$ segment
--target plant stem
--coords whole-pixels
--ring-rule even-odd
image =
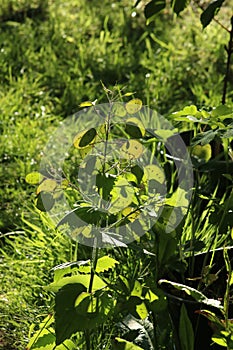
[[[223,92],[222,97],[222,104],[225,104],[226,102],[227,85],[228,83],[230,70],[230,66],[231,56],[233,52],[233,15],[231,18],[231,25],[230,36],[228,44],[228,47],[226,48],[227,54],[227,62],[225,75],[224,80]]]
[[[92,289],[94,280],[95,271],[98,259],[98,255],[99,249],[96,247],[97,245],[96,239],[95,238],[94,245],[92,253],[91,272],[90,281],[88,289],[88,293],[92,293]]]

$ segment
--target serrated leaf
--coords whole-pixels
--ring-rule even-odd
[[[197,290],[191,287],[187,286],[183,284],[178,283],[169,281],[164,279],[163,279],[159,281],[159,284],[166,283],[171,285],[177,289],[182,291],[186,292],[186,294],[193,297],[197,302],[205,304],[211,306],[221,309],[223,309],[223,306],[222,306],[220,301],[218,300],[212,299],[208,299],[204,294]]]
[[[142,101],[139,99],[133,99],[128,102],[127,102],[125,106],[126,110],[129,114],[134,114],[138,112],[139,112],[142,107]]]
[[[218,12],[222,5],[225,0],[214,0],[216,1],[212,1],[209,5],[203,12],[200,17],[203,28],[205,28],[211,22],[215,15],[217,15]]]
[[[44,178],[44,177],[41,173],[37,172],[32,172],[28,174],[27,173],[25,180],[28,184],[37,184],[41,182]]]
[[[179,337],[181,346],[181,350],[194,350],[194,342],[195,338],[194,337],[194,333],[193,329],[192,324],[188,316],[187,311],[184,304],[182,304],[181,308],[179,324]]]
[[[153,16],[158,13],[166,7],[166,1],[164,0],[152,0],[145,6],[144,13],[147,20]]]
[[[110,269],[114,268],[119,262],[113,258],[112,258],[108,256],[104,256],[100,258],[99,258],[97,262],[96,268],[96,272],[98,273],[102,272],[107,271]]]

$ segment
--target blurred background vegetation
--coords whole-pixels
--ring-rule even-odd
[[[38,313],[38,307],[44,313],[50,303],[50,297],[39,287],[46,282],[48,268],[72,258],[75,246],[64,237],[54,238],[50,227],[45,218],[42,227],[37,218],[31,219],[32,204],[30,200],[31,187],[25,184],[25,174],[37,169],[46,143],[50,134],[63,119],[79,110],[79,104],[86,100],[106,102],[100,80],[110,89],[116,85],[132,92],[146,104],[165,115],[191,104],[207,108],[219,105],[221,101],[226,61],[226,52],[224,47],[228,42],[229,33],[214,21],[203,31],[200,21],[200,11],[193,3],[177,19],[169,9],[156,17],[148,26],[143,13],[144,1],[134,8],[135,1],[125,0],[120,1],[94,0],[1,0],[0,13],[0,126],[1,137],[0,158],[1,165],[0,182],[1,207],[0,226],[2,244],[2,281],[3,288],[0,298],[3,318],[1,322],[0,349],[25,349],[29,325]],[[217,18],[226,27],[230,28],[231,1],[226,1]],[[227,101],[232,106],[233,91],[232,64],[231,67],[231,78],[229,83]],[[30,282],[30,276],[34,276],[33,287]],[[43,301],[39,304],[40,296]]]

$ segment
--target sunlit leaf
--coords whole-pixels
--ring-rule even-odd
[[[142,107],[142,101],[139,99],[133,99],[131,100],[127,103],[126,103],[125,107],[127,112],[130,114],[134,114],[138,112]]]
[[[127,207],[122,210],[122,215],[126,217],[129,221],[133,222],[140,216],[140,212],[139,210],[135,210],[135,208],[133,207]]]
[[[161,184],[163,184],[165,181],[165,175],[163,169],[157,165],[153,164],[151,164],[144,167],[144,175],[142,180],[143,182],[151,180],[155,180]]]
[[[165,283],[171,285],[177,289],[182,291],[186,292],[186,294],[191,296],[198,302],[211,306],[221,309],[224,307],[221,305],[221,301],[213,299],[208,299],[204,294],[197,290],[191,287],[185,285],[163,279],[159,281],[159,284]]]
[[[96,272],[98,273],[106,271],[113,268],[117,265],[115,264],[119,264],[119,262],[113,258],[112,258],[108,256],[104,256],[100,258],[99,258],[97,262],[96,268]]]
[[[140,303],[142,304],[136,305],[136,311],[138,315],[142,320],[146,318],[148,315],[148,311],[146,306],[144,302]]]
[[[73,141],[74,147],[80,149],[87,147],[94,143],[97,133],[95,128],[90,128],[90,129],[82,131],[83,132],[78,133],[75,137]]]
[[[25,179],[27,183],[32,184],[37,184],[41,182],[44,178],[44,177],[41,173],[37,172],[32,172],[28,174],[27,174]]]
[[[70,233],[70,237],[75,240],[78,240],[79,235],[81,235],[81,234],[87,238],[91,238],[94,237],[92,233],[92,225],[88,224],[78,227],[75,229]]]
[[[46,192],[53,192],[57,186],[57,182],[55,180],[51,179],[45,179],[37,188],[37,194],[38,194],[43,191]]]
[[[82,102],[79,106],[80,107],[88,107],[93,106],[93,103],[90,101],[84,101],[86,102]]]
[[[127,159],[131,160],[139,158],[143,153],[144,149],[143,145],[138,141],[136,140],[127,140],[122,146],[120,152],[121,152],[121,156]]]
[[[112,110],[112,114],[116,116],[123,117],[127,114],[125,113],[127,113],[125,108],[123,104],[121,103],[117,103],[117,102],[113,104]]]
[[[56,292],[64,286],[70,284],[75,284],[77,283],[82,285],[86,288],[90,287],[89,286],[90,280],[90,274],[82,274],[77,273],[76,275],[67,277],[64,277],[55,282],[52,282],[46,289],[50,291]],[[96,275],[94,276],[93,287],[93,291],[106,287],[106,285],[101,278]]]
[[[211,157],[212,156],[212,152],[211,145],[209,144],[208,144],[201,146],[202,145],[197,145],[193,147],[191,154],[196,157],[207,162]]]
[[[132,201],[134,194],[134,189],[124,177],[120,176],[116,181],[112,190],[110,194],[111,194],[112,197],[111,202],[111,207],[109,208],[109,212],[112,213],[117,213],[128,206]]]
[[[118,338],[119,337],[115,338],[112,349],[115,350],[143,350],[142,348],[136,345],[135,344],[124,339]]]
[[[122,96],[128,97],[133,95],[134,94],[136,93],[134,92],[128,92],[126,93]]]

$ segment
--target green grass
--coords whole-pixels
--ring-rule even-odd
[[[0,218],[2,266],[1,272],[2,288],[0,296],[2,314],[0,340],[0,350],[25,349],[30,324],[49,312],[52,297],[41,288],[50,280],[51,275],[48,271],[55,265],[75,258],[75,245],[70,242],[67,237],[57,236],[45,219],[41,221],[39,214],[32,212],[33,189],[25,183],[25,174],[37,169],[49,136],[62,119],[78,111],[80,102],[87,100],[102,102],[106,101],[100,80],[110,89],[116,84],[128,91],[135,91],[137,97],[166,115],[187,105],[193,103],[199,106],[217,106],[221,100],[222,88],[226,57],[224,47],[228,39],[228,34],[215,23],[204,31],[200,30],[199,15],[187,10],[175,21],[170,13],[163,14],[146,27],[142,9],[132,9],[133,2],[126,1],[114,2],[94,0],[90,2],[84,0],[78,1],[2,0],[0,15],[1,21],[0,48],[0,126],[1,136],[0,159],[1,165],[0,176],[1,214]],[[198,238],[208,241],[215,235],[215,227],[207,222],[211,211],[202,213],[203,226],[199,221],[198,215],[192,224]],[[182,237],[182,244],[191,239],[193,232],[190,228],[191,216],[187,221],[187,228]],[[230,240],[228,231],[225,236],[219,235],[215,245],[220,246],[225,238]],[[222,21],[228,26],[228,9],[222,13]],[[80,249],[80,257],[87,257],[90,253],[89,249]],[[229,85],[228,102],[232,97],[233,81]],[[192,208],[196,214],[200,210],[201,200]],[[203,189],[208,181],[203,177]]]

